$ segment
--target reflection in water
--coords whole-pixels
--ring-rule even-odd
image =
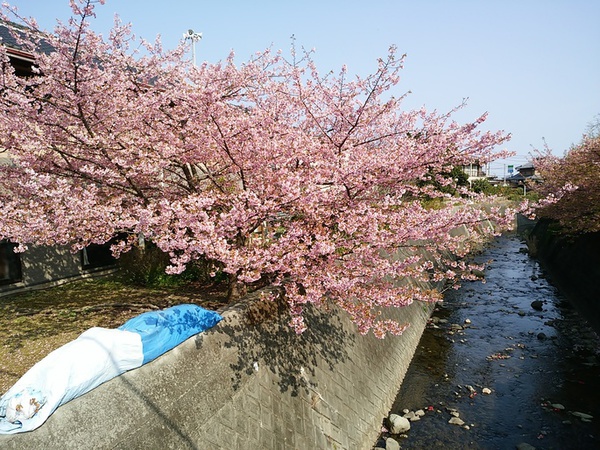
[[[541,449],[577,449],[600,448],[600,339],[547,280],[536,262],[528,257],[517,235],[508,235],[500,238],[486,251],[477,257],[478,262],[489,261],[485,284],[477,282],[465,284],[460,290],[449,292],[434,314],[433,321],[425,332],[391,412],[402,414],[403,409],[426,409],[426,415],[415,423],[405,438],[397,437],[403,448],[510,449],[524,442]],[[456,409],[468,428],[448,424],[450,407]],[[587,414],[594,417],[588,423],[572,412]],[[493,391],[488,395],[483,393],[484,387]]]

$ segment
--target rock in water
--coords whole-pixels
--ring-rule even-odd
[[[521,443],[516,446],[517,450],[536,450],[536,448],[527,443]]]
[[[390,414],[388,420],[390,424],[390,432],[393,434],[400,434],[410,430],[410,424],[409,420],[396,414]]]
[[[413,411],[409,411],[402,416],[410,421],[414,421],[416,417],[417,417]]]
[[[464,421],[458,417],[452,417],[449,421],[448,423],[460,426],[464,425]]]
[[[541,311],[543,310],[543,302],[540,300],[536,300],[531,303],[531,306],[534,310]]]
[[[585,413],[574,411],[570,413],[575,416],[580,418],[581,420],[590,421],[593,419],[593,416]]]
[[[386,441],[386,445],[385,449],[388,450],[400,450],[400,445],[397,441],[392,438],[387,438]]]

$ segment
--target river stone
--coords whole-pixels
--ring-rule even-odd
[[[412,422],[420,420],[420,416],[416,414],[416,413],[412,411],[409,411],[402,416]]]
[[[593,416],[583,413],[575,411],[574,410],[571,414],[583,420],[588,421],[593,419]]]
[[[420,410],[415,411],[415,415],[419,417],[423,417],[425,414],[425,413],[422,409],[418,409]]]
[[[410,430],[410,424],[409,420],[396,414],[390,414],[388,419],[390,424],[390,432],[393,434],[400,434]]]
[[[517,450],[536,450],[536,448],[527,443],[521,443],[516,446]]]
[[[534,310],[541,311],[543,310],[543,302],[540,300],[536,300],[531,303],[531,306]]]
[[[386,441],[386,450],[400,450],[400,446],[399,442],[392,438],[387,438]]]
[[[458,417],[452,417],[449,421],[448,423],[451,424],[460,426],[464,425],[465,422],[461,419]]]

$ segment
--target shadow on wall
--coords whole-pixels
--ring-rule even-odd
[[[23,281],[29,285],[46,282],[75,275],[81,273],[81,264],[79,254],[72,254],[67,247],[60,247],[32,246],[28,251],[22,254],[21,259],[23,267]]]
[[[355,335],[345,330],[336,314],[330,314],[326,308],[317,308],[310,305],[305,305],[304,318],[308,328],[303,334],[297,334],[289,324],[291,317],[281,292],[274,292],[276,298],[271,301],[260,301],[260,293],[239,307],[244,310],[240,315],[242,319],[237,323],[224,321],[219,324],[219,329],[230,339],[224,343],[225,348],[237,348],[238,361],[230,366],[235,376],[232,381],[234,390],[239,390],[243,374],[251,375],[255,369],[255,364],[268,368],[276,376],[281,393],[287,392],[296,397],[302,389],[308,394],[307,374],[314,376],[319,360],[325,361],[332,372],[336,365],[349,359],[346,349],[351,348],[356,339]],[[196,339],[196,345],[198,349],[202,346],[202,339]]]
[[[145,408],[153,413],[155,418],[159,420],[164,433],[164,429],[176,434],[179,439],[179,445],[185,444],[185,447],[180,448],[188,448],[194,450],[200,450],[187,431],[180,424],[161,408],[161,406],[152,398],[140,389],[126,377],[120,377],[119,379],[127,390],[141,401]],[[131,448],[136,448],[132,446]]]
[[[571,236],[563,235],[560,228],[553,222],[541,219],[535,226],[527,238],[530,255],[538,259],[542,267],[561,291],[575,306],[582,314],[593,328],[600,333],[600,308],[598,284],[600,277],[600,232]]]

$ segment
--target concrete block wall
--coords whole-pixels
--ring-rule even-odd
[[[527,239],[530,254],[538,259],[546,272],[550,275],[551,279],[594,328],[598,332],[600,332],[600,290],[597,283],[600,278],[600,232],[582,234],[575,236],[568,236],[562,235],[556,225],[549,221],[543,220],[536,223],[531,229]]]
[[[371,336],[359,336],[346,315],[336,310],[329,311],[309,309],[307,313],[308,331],[297,336],[287,324],[289,319],[282,304],[260,302],[256,294],[246,302],[223,312],[224,320],[211,330],[194,337],[152,362],[105,383],[91,392],[60,407],[41,428],[28,433],[0,436],[0,449],[237,449],[370,449],[398,391],[433,305],[415,303],[408,307],[390,312],[390,317],[412,324],[402,336],[379,340]]]
[[[44,288],[59,285],[72,280],[97,276],[116,271],[115,267],[111,266],[89,269],[83,269],[80,252],[74,253],[66,246],[37,246],[31,245],[28,250],[20,255],[22,275],[22,279],[14,283],[0,286],[0,297],[12,294],[17,291],[23,291],[31,289]]]
[[[59,408],[41,428],[28,433],[0,436],[0,449],[17,449],[212,449],[336,449],[371,449],[396,396],[434,305],[426,303],[416,303],[404,308],[388,310],[381,316],[411,325],[402,335],[380,340],[371,335],[360,336],[346,314],[336,309],[316,309],[308,307],[305,313],[308,331],[297,336],[288,325],[289,317],[281,301],[263,302],[256,293],[239,304],[222,312],[224,320],[212,329],[193,337],[150,363],[116,378]]]

